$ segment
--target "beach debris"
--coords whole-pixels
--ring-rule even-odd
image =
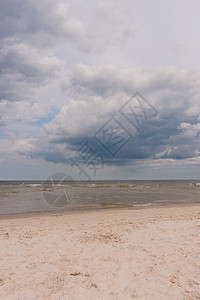
[[[174,276],[172,276],[170,280],[171,283],[176,284],[179,286],[181,286],[181,284],[179,280]]]
[[[82,274],[84,273],[78,272],[74,272],[69,274],[72,276],[81,276],[90,277],[90,274],[88,273]]]
[[[73,272],[75,273],[70,273],[71,276],[78,276],[83,274],[80,272]]]
[[[0,278],[0,285],[4,285],[2,284],[4,283],[2,278]]]

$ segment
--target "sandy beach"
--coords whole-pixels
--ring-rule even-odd
[[[149,299],[162,299],[185,300],[200,299],[200,205],[193,206],[167,207],[160,207],[141,209],[111,209],[78,213],[61,213],[8,217],[0,218],[0,299]]]

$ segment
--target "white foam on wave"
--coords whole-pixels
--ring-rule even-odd
[[[25,186],[32,187],[39,187],[43,185],[41,184],[28,184]]]
[[[137,204],[132,206],[135,207],[141,207],[150,206],[154,206],[157,204],[147,203],[145,204]]]

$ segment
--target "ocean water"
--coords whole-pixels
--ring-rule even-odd
[[[0,181],[0,216],[45,212],[61,211],[88,210],[93,209],[130,207],[135,208],[154,206],[172,205],[200,203],[200,185],[198,181],[187,180],[173,181],[163,181],[157,180],[149,181],[94,181],[86,182],[88,181],[53,180],[44,182],[42,181]]]

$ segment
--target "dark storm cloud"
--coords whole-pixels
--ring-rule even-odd
[[[45,160],[46,161],[56,163],[65,163],[63,164],[69,163],[69,161],[61,151],[59,152],[57,152],[55,148],[51,148],[53,149],[46,150],[46,151],[41,149],[40,151],[30,152],[27,153],[22,151],[18,153],[20,154],[18,155],[25,156],[33,158],[31,159],[36,159],[41,158]]]
[[[69,156],[76,156],[79,150],[86,141],[90,142],[93,147],[103,154],[110,164],[119,165],[128,164],[134,160],[151,158],[156,159],[184,159],[199,156],[200,112],[199,104],[200,90],[200,71],[180,69],[173,67],[158,67],[150,70],[142,69],[124,69],[111,65],[85,66],[87,65],[79,64],[71,67],[61,85],[62,92],[71,100],[63,106],[52,121],[44,125],[47,135],[45,142],[48,146],[48,151],[40,145],[41,151],[36,145],[39,141],[34,142],[34,151],[28,149],[32,142],[28,143],[26,154],[32,157],[42,157],[48,161],[66,163],[66,153],[69,152]],[[80,52],[101,51],[109,45],[118,45],[128,37],[134,35],[134,29],[128,15],[125,21],[122,5],[117,6],[114,2],[92,5],[93,2],[88,2],[88,6],[84,7],[86,11],[91,9],[87,19],[83,17],[75,17],[79,1],[71,7],[67,1],[39,0],[34,1],[28,0],[0,1],[0,98],[2,105],[13,101],[13,106],[5,110],[7,115],[10,110],[10,118],[14,120],[16,101],[18,101],[18,107],[25,105],[25,101],[32,100],[45,87],[58,77],[65,63],[55,55],[56,47],[66,43],[73,43]],[[157,116],[141,121],[140,130],[131,131],[131,124],[120,115],[119,109],[138,89],[158,112]],[[119,117],[126,130],[131,132],[131,139],[112,156],[112,148],[110,151],[95,139],[95,133],[113,116]],[[27,121],[34,112],[41,117],[45,110],[45,106],[41,109],[39,105],[35,107],[23,110],[23,119]],[[1,127],[9,118],[4,116],[0,121]],[[22,114],[19,109],[19,119]],[[26,111],[28,118],[24,117]],[[66,151],[63,157],[62,151]]]
[[[114,158],[104,150],[104,154],[111,164],[127,164],[134,160],[151,158],[156,159],[183,159],[195,157],[199,155],[199,145],[200,123],[199,121],[200,109],[199,105],[200,89],[199,85],[200,75],[199,71],[182,70],[175,68],[156,68],[150,71],[146,71],[141,69],[122,69],[111,66],[98,66],[88,67],[79,65],[71,69],[68,76],[62,84],[63,91],[74,99],[62,108],[60,112],[52,122],[44,126],[52,141],[65,144],[74,151],[79,149],[85,139],[91,142],[91,138],[100,127],[113,115],[120,117],[119,109],[126,102],[137,87],[156,109],[158,113],[156,116],[143,121],[140,125],[139,131],[135,130],[133,135],[129,142],[119,150]],[[121,115],[120,120],[130,132],[131,126]],[[102,146],[96,143],[95,147],[102,152]]]
[[[32,139],[23,134],[23,128],[16,122],[27,122],[36,120],[48,114],[51,105],[50,100],[41,99],[41,95],[44,95],[44,88],[48,88],[52,89],[51,83],[59,78],[65,66],[64,58],[66,54],[66,45],[72,44],[78,53],[82,52],[87,53],[101,53],[110,46],[119,45],[127,40],[135,31],[128,15],[124,19],[124,7],[126,10],[126,3],[120,3],[116,5],[115,1],[97,3],[92,1],[84,4],[84,9],[90,11],[88,15],[80,14],[80,2],[76,1],[72,3],[62,0],[10,0],[6,1],[0,0],[0,113],[2,117],[0,120],[0,126],[6,125],[7,133],[9,137],[1,142],[1,152],[5,155],[8,149],[13,155],[18,154],[35,158],[41,157],[47,161],[60,162],[66,162],[65,155],[62,154],[65,149],[60,150],[60,145],[65,145],[62,133],[56,137],[52,135],[49,140],[43,139],[44,147],[41,145],[40,137]],[[72,149],[74,141],[68,141],[69,149]],[[105,85],[105,81],[99,88],[99,94]],[[34,133],[30,127],[24,131],[30,130],[30,136]],[[87,112],[84,118],[88,119]],[[60,53],[62,58],[58,58]],[[89,126],[91,126],[91,121],[89,121]],[[80,144],[80,139],[76,144]],[[49,141],[53,141],[49,146]]]

